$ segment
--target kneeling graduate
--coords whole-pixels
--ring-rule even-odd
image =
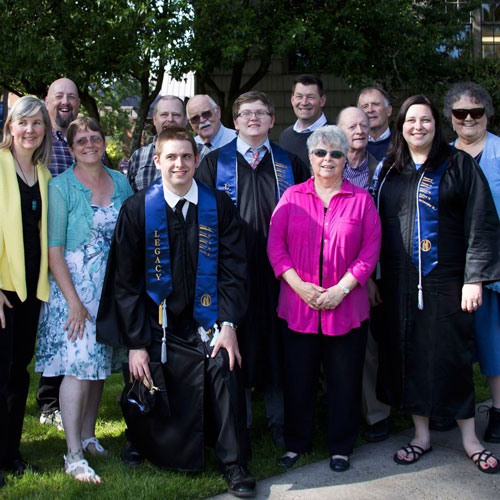
[[[161,392],[163,412],[156,408],[143,418],[127,419],[129,445],[122,457],[126,463],[128,454],[137,463],[144,457],[160,467],[181,471],[201,471],[204,465],[204,446],[207,440],[214,445],[217,458],[230,492],[238,496],[254,496],[255,480],[246,469],[250,451],[246,422],[243,386],[240,382],[241,359],[236,334],[236,325],[245,312],[247,297],[246,289],[247,273],[243,235],[237,210],[227,195],[192,179],[199,161],[196,145],[191,135],[182,128],[168,128],[157,137],[154,161],[162,177],[126,201],[121,209],[112,242],[97,322],[97,337],[100,342],[129,348],[129,372],[134,379],[160,386],[150,368],[160,366],[166,393]]]

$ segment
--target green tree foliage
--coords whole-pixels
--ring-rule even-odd
[[[97,116],[99,89],[112,89],[117,81],[134,81],[139,95],[138,118],[132,135],[131,152],[138,147],[149,108],[160,91],[166,65],[174,78],[190,70],[197,72],[198,91],[214,93],[223,110],[223,121],[231,123],[231,105],[238,95],[257,86],[275,57],[286,57],[297,72],[335,73],[353,87],[376,83],[392,92],[401,88],[436,93],[456,72],[458,61],[453,55],[465,42],[461,34],[469,15],[467,8],[446,13],[444,0],[214,0],[0,0],[0,25],[2,29],[0,41],[0,85],[18,94],[31,93],[44,96],[48,82],[65,75],[77,82],[83,103],[90,115]],[[228,71],[227,83],[221,88],[212,77],[216,70]],[[251,61],[252,75],[244,76],[243,68]]]
[[[225,120],[231,122],[231,104],[240,93],[255,87],[267,71],[273,57],[283,56],[293,63],[294,70],[302,72],[332,73],[343,78],[349,84],[357,87],[375,83],[392,91],[403,87],[427,91],[448,74],[456,61],[451,54],[466,43],[461,35],[469,15],[467,10],[454,10],[451,15],[445,12],[445,1],[438,0],[303,0],[299,2],[270,0],[199,0],[193,3],[195,14],[193,23],[192,64],[196,71],[200,91],[209,91],[215,94],[222,107]],[[216,68],[229,71],[229,86],[221,89],[211,76]],[[243,78],[243,67],[251,59],[255,65],[255,70],[248,80]]]
[[[117,80],[135,80],[139,87],[140,104],[137,111],[138,117],[132,140],[132,149],[138,147],[149,107],[161,90],[165,65],[176,58],[176,54],[181,51],[188,38],[186,29],[189,21],[187,2],[176,0],[166,2],[146,0],[49,0],[0,0],[0,25],[2,29],[0,40],[0,85],[19,95],[29,93],[43,97],[46,92],[47,84],[62,76],[70,77],[77,84],[82,102],[90,115],[99,118],[96,101],[97,89]],[[172,72],[180,70],[174,65]]]

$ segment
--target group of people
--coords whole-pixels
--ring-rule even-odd
[[[0,459],[1,468],[20,474],[37,468],[24,460],[19,450],[29,379],[27,368],[36,347],[36,370],[42,373],[38,394],[42,421],[64,428],[68,449],[63,461],[66,473],[83,482],[102,482],[84,455],[108,454],[94,433],[104,380],[110,375],[113,356],[129,351],[123,367],[126,385],[120,401],[127,425],[127,445],[120,454],[124,464],[133,467],[147,459],[161,468],[196,472],[204,468],[204,446],[211,443],[230,492],[242,498],[255,495],[255,480],[247,469],[251,454],[248,430],[252,423],[252,387],[262,387],[271,437],[286,451],[277,461],[284,468],[293,466],[311,447],[317,389],[323,376],[327,409],[327,443],[332,471],[347,471],[363,413],[368,425],[364,438],[373,443],[389,437],[391,406],[413,416],[415,437],[393,455],[396,463],[409,466],[431,451],[430,421],[454,420],[459,424],[466,453],[483,473],[500,471],[499,460],[478,441],[474,426],[473,364],[478,358],[493,395],[485,441],[500,442],[500,139],[486,130],[494,109],[488,91],[473,83],[456,84],[446,95],[444,112],[459,137],[450,145],[444,140],[439,111],[424,95],[411,96],[401,106],[392,133],[388,124],[393,111],[386,93],[376,86],[361,90],[356,105],[342,109],[333,126],[323,114],[327,96],[319,77],[301,74],[293,82],[291,103],[298,121],[281,134],[278,146],[268,139],[275,120],[274,104],[265,93],[250,90],[236,99],[232,109],[234,130],[222,126],[220,108],[208,95],[195,95],[186,104],[176,96],[161,96],[153,109],[154,141],[132,154],[127,177],[106,167],[105,134],[97,120],[78,116],[79,102],[76,84],[65,78],[51,83],[45,103],[29,96],[18,99],[9,112],[0,149],[0,407],[4,439]]]

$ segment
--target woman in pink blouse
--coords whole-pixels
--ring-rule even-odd
[[[379,218],[372,199],[366,191],[343,179],[343,169],[349,144],[344,132],[336,126],[325,126],[314,131],[307,142],[311,164],[314,174],[307,182],[290,187],[284,194],[272,215],[268,244],[268,255],[275,274],[282,281],[277,314],[288,324],[283,338],[284,351],[285,441],[288,452],[279,459],[280,466],[289,467],[296,463],[302,453],[310,451],[314,409],[320,364],[324,369],[327,384],[328,414],[327,445],[331,454],[330,469],[340,472],[349,469],[349,459],[358,433],[360,421],[361,384],[370,305],[365,284],[373,271],[379,256],[381,234]]]

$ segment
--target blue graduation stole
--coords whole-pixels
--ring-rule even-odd
[[[236,206],[238,197],[237,190],[238,181],[237,174],[237,138],[219,149],[217,168],[217,172],[216,189],[224,191],[228,194]],[[276,180],[276,204],[287,188],[294,184],[294,178],[292,166],[287,152],[275,144],[271,143],[271,151]]]
[[[379,189],[381,171],[385,160],[385,155],[380,161],[377,166],[372,177],[370,184],[368,188],[368,191],[374,200],[378,208],[376,197]]]
[[[442,177],[449,163],[448,158],[435,170],[431,172],[426,171],[422,173],[418,185],[416,197],[416,203],[417,207],[415,221],[412,254],[412,262],[419,269],[419,257],[422,274],[425,276],[435,268],[438,263],[438,242],[439,220],[439,188]]]
[[[209,330],[217,320],[218,314],[217,281],[218,261],[218,223],[216,199],[213,191],[204,183],[197,181],[198,191],[198,225],[199,229],[198,246],[198,259],[193,317],[205,330]],[[169,248],[166,206],[164,197],[162,180],[160,177],[150,185],[146,192],[145,199],[146,260],[146,291],[153,300],[159,306],[171,293],[173,289]]]

